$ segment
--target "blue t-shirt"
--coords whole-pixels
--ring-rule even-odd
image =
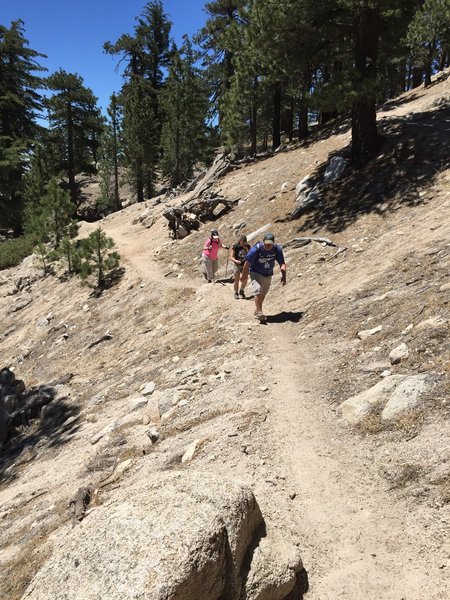
[[[250,262],[250,272],[255,272],[264,276],[273,276],[273,268],[276,260],[280,266],[285,263],[283,252],[280,245],[276,244],[269,250],[266,250],[263,243],[259,242],[251,248],[246,257],[246,261]]]

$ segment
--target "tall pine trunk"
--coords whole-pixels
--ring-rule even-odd
[[[258,80],[255,76],[253,84],[253,91],[251,108],[250,121],[251,150],[251,155],[255,156],[257,152],[257,96]]]
[[[424,72],[423,66],[414,66],[412,70],[412,82],[411,86],[413,89],[418,87],[422,84]]]
[[[68,171],[69,187],[69,191],[73,205],[77,207],[77,199],[75,179],[75,167],[74,144],[74,126],[72,112],[72,106],[70,102],[67,105],[67,131],[68,139],[67,137],[68,151]]]
[[[135,184],[136,188],[137,202],[144,202],[144,188],[143,165],[143,161],[141,157],[137,157],[135,161]]]
[[[434,56],[436,44],[435,40],[434,40],[428,44],[428,51],[427,58],[425,64],[425,69],[424,86],[428,88],[431,84],[433,56]]]
[[[289,142],[292,142],[293,136],[293,128],[295,99],[290,95],[286,97],[286,105],[284,109],[281,113],[281,121],[280,119],[281,127],[281,132],[286,132]]]
[[[298,137],[300,141],[307,138],[309,134],[308,119],[308,115],[309,109],[307,100],[309,96],[312,83],[312,72],[309,67],[304,70],[303,75],[303,81],[302,88],[300,96],[299,117],[299,124]]]
[[[404,59],[400,61],[398,68],[398,77],[397,79],[399,91],[400,94],[404,92],[406,88],[407,82],[407,68],[406,59]]]
[[[118,148],[117,113],[117,108],[114,100],[112,111],[113,138],[113,151],[114,173],[114,205],[116,210],[120,210],[121,206],[120,202],[119,189],[118,154]]]
[[[272,150],[275,150],[281,145],[280,119],[281,115],[281,84],[279,80],[274,84],[273,97],[273,104],[272,127]]]
[[[376,102],[375,89],[377,69],[377,60],[379,33],[379,8],[364,7],[361,12],[358,26],[355,53],[355,67],[357,74],[359,87],[358,96],[353,105],[352,114],[352,162],[354,166],[359,167],[369,160],[377,151],[380,145],[380,138],[378,134],[376,120]]]

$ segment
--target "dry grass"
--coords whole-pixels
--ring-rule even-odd
[[[426,415],[425,408],[417,411],[408,411],[402,414],[397,418],[396,423],[397,428],[407,435],[409,436],[417,434],[421,428],[424,422]]]
[[[376,434],[383,430],[384,428],[379,414],[374,413],[366,417],[363,422],[358,425],[357,431],[362,434]]]
[[[408,485],[413,483],[419,479],[422,473],[421,468],[415,464],[407,463],[400,466],[395,473],[392,473],[387,477],[390,481],[391,485],[391,489],[400,489],[405,487]]]
[[[445,504],[449,504],[450,502],[450,475],[443,479],[440,483],[439,481],[440,497],[441,501]]]

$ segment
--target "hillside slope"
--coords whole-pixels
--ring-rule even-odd
[[[295,187],[305,176],[321,177],[331,156],[347,154],[349,141],[348,125],[338,123],[336,133],[231,172],[215,184],[217,193],[240,200],[235,209],[214,223],[227,243],[236,240],[238,230],[249,234],[265,226],[285,245],[289,283],[282,289],[276,276],[266,303],[269,324],[262,326],[253,317],[253,300],[234,300],[224,253],[221,257],[221,279],[214,285],[205,284],[199,269],[199,255],[210,226],[177,241],[170,240],[160,204],[134,205],[104,219],[101,225],[116,242],[126,271],[119,283],[96,299],[76,281],[41,275],[28,260],[18,269],[1,272],[0,329],[3,367],[11,367],[27,386],[48,385],[60,399],[55,419],[34,421],[7,442],[1,453],[1,530],[2,598],[19,599],[37,572],[26,598],[46,598],[38,571],[51,555],[56,557],[79,524],[73,524],[68,503],[83,485],[98,489],[99,503],[110,512],[141,493],[146,481],[166,481],[168,470],[196,481],[215,477],[224,484],[238,482],[251,488],[259,505],[274,555],[284,556],[283,541],[298,547],[309,578],[308,600],[444,599],[448,593],[450,561],[449,339],[450,167],[450,80],[446,72],[427,90],[414,90],[379,110],[380,124],[389,139],[379,157],[359,174],[347,169],[341,179],[321,188],[322,203],[296,220],[288,220],[295,203]],[[409,404],[415,389],[404,392],[402,409],[389,419],[378,395],[364,417],[352,420],[339,405],[395,375],[402,381],[421,375],[418,401]],[[75,598],[84,578],[65,573],[68,597]],[[313,241],[297,249],[289,242],[299,236],[328,238],[335,246]],[[389,353],[403,343],[409,354],[393,364]],[[101,510],[92,504],[83,525],[92,526]],[[150,208],[153,224],[147,229],[138,218]],[[146,432],[156,422],[159,440],[153,445]],[[143,397],[143,385],[154,382],[156,391]],[[87,233],[97,225],[85,223],[81,233]],[[66,374],[63,386],[54,384]],[[366,337],[357,333],[376,330]]]

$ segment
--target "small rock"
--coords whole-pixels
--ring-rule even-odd
[[[156,388],[156,384],[152,381],[145,384],[140,388],[140,391],[143,396],[150,395],[154,392]]]
[[[156,444],[160,437],[160,435],[159,431],[155,428],[151,428],[146,432],[152,444]]]
[[[381,331],[382,330],[382,326],[378,326],[374,328],[367,330],[363,330],[357,333],[357,337],[362,340],[363,340]]]
[[[183,464],[191,460],[194,456],[196,452],[199,448],[201,444],[201,440],[200,439],[196,439],[190,444],[183,455],[181,460],[182,464]]]
[[[152,397],[148,399],[146,410],[146,414],[149,418],[149,422],[154,423],[159,423],[161,419],[159,403],[157,398]]]
[[[389,358],[392,364],[399,364],[402,360],[406,360],[409,356],[409,351],[407,346],[405,343],[401,343],[401,344],[392,350],[389,354]]]

